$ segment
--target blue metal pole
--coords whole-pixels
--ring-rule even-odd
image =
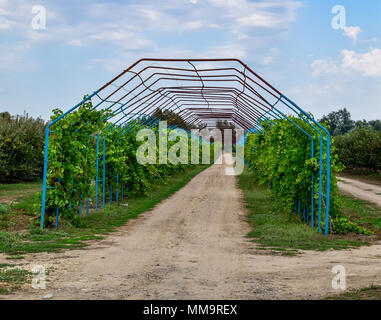
[[[58,228],[59,220],[59,209],[57,206],[56,211],[56,230]],[[60,178],[58,178],[58,181],[60,185]]]
[[[328,232],[329,209],[330,195],[330,132],[314,119],[310,115],[300,108],[293,102],[289,99],[283,95],[280,96],[284,98],[314,123],[321,129],[326,133],[327,137],[327,178],[327,191],[326,198],[327,202],[326,211],[326,226],[325,231],[327,235]],[[322,197],[321,188],[321,180],[319,182],[319,233],[321,230],[321,195]],[[321,151],[320,156],[320,170],[319,174],[320,180],[322,177],[321,173],[322,169],[322,142],[323,138],[322,134],[319,130],[315,129],[319,132],[320,136],[320,147]]]
[[[45,212],[46,193],[47,181],[47,172],[48,158],[49,138],[49,125],[45,130],[45,141],[44,158],[44,162],[43,181],[43,190],[42,197],[41,216],[41,222],[40,226],[42,230],[44,228]]]
[[[87,213],[87,217],[89,214],[89,201],[90,203],[89,198],[88,196],[87,201],[87,211],[86,209]],[[88,193],[89,197],[90,195],[90,190]]]
[[[326,207],[325,226],[325,235],[327,235],[329,230],[329,219],[330,199],[330,135],[328,131],[327,138],[327,182],[326,201]]]
[[[117,174],[116,179],[116,203],[118,203],[119,198],[118,200],[119,193],[118,195],[119,191],[119,174]],[[119,141],[120,141],[118,137],[117,142],[119,145]]]
[[[312,229],[314,226],[314,174],[312,170],[311,177],[311,223]],[[314,140],[311,140],[311,157],[313,160],[314,156]]]
[[[119,191],[119,175],[117,174],[116,180],[117,179],[116,194],[116,203],[118,203],[118,202],[119,198],[118,200],[119,193],[118,195]]]
[[[57,230],[58,227],[59,213],[59,209],[57,206],[56,211],[56,215],[55,224]]]
[[[69,209],[71,212],[72,208],[72,202],[70,199]],[[72,198],[72,194],[73,190],[71,188],[70,193],[70,194]],[[72,177],[72,186],[73,188],[74,181]]]
[[[98,179],[99,161],[99,135],[97,136],[96,149],[96,154],[97,152],[96,161],[96,182],[95,199],[95,212],[97,212],[98,208]]]
[[[80,197],[79,210],[79,215],[81,218],[82,208],[82,193]]]
[[[104,137],[103,139],[103,210],[105,207],[105,183],[106,177],[105,173],[106,167],[106,158],[105,154],[106,150],[106,141]]]
[[[321,138],[320,141],[320,152],[319,171],[319,202],[318,207],[319,205],[318,220],[318,231],[321,232],[321,216],[322,198],[322,170],[323,162],[322,164],[323,148],[323,142]]]

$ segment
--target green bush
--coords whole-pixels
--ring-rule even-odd
[[[135,194],[143,194],[147,192],[158,182],[165,182],[169,176],[177,172],[184,171],[189,164],[139,164],[136,158],[137,149],[144,143],[136,140],[136,132],[131,131],[121,136],[119,130],[105,130],[113,124],[103,121],[113,115],[110,111],[94,109],[90,100],[81,105],[78,109],[62,118],[52,128],[53,132],[49,139],[49,153],[48,158],[49,164],[47,172],[47,186],[52,187],[48,189],[47,193],[45,213],[45,225],[51,225],[54,220],[56,208],[59,208],[59,215],[67,221],[79,226],[83,223],[78,214],[80,205],[85,205],[85,201],[89,198],[91,205],[95,207],[94,201],[96,189],[96,157],[97,135],[99,144],[98,199],[98,206],[102,205],[103,191],[102,185],[103,173],[103,146],[104,138],[106,145],[105,198],[110,199],[110,187],[112,185],[113,201],[116,195],[115,191],[118,180],[119,195],[123,186],[128,195]],[[64,113],[60,110],[55,108],[52,121]],[[190,150],[191,142],[188,138],[188,145],[182,145],[188,152],[188,159],[190,159]],[[168,149],[177,142],[168,141]],[[131,121],[124,125],[132,125]],[[138,125],[133,129],[138,129],[140,125]],[[159,139],[158,134],[155,139]]]
[[[341,162],[347,167],[352,168],[366,168],[372,170],[381,170],[381,132],[377,131],[372,128],[366,127],[358,128],[346,134],[335,137],[335,144],[337,148],[337,153]]]
[[[0,182],[34,181],[42,177],[43,165],[43,161],[42,152],[44,144],[44,135],[45,123],[41,118],[33,119],[27,115],[11,117],[8,113],[0,113]]]
[[[311,159],[311,139],[291,123],[285,119],[273,120],[271,124],[267,122],[262,123],[264,134],[249,134],[246,140],[245,157],[256,181],[270,188],[274,202],[286,213],[295,213],[298,209],[298,201],[300,201],[302,214],[304,208],[310,208],[311,202],[311,175],[314,174],[314,218],[316,222],[318,210],[319,172],[319,159],[320,149],[318,133],[311,129],[309,125],[300,118],[288,117],[295,123],[314,138],[314,157]],[[340,210],[340,201],[335,174],[341,171],[342,167],[336,154],[334,157],[335,147],[332,143],[330,168],[331,172],[330,187],[330,204],[331,232],[349,233],[347,232],[365,233],[362,229],[344,217]],[[323,194],[326,189],[326,147],[323,143],[323,169],[322,176]],[[322,198],[322,229],[324,230],[325,220],[325,199]]]
[[[355,223],[350,221],[347,217],[343,216],[338,216],[333,219],[332,226],[333,224],[333,230],[335,233],[344,234],[352,233],[368,235],[372,235],[372,232],[360,226]]]

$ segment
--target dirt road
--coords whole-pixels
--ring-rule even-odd
[[[338,177],[338,184],[339,190],[352,196],[357,198],[371,202],[375,204],[381,208],[381,186],[376,185],[367,183],[352,179],[342,177]]]
[[[245,220],[246,213],[243,207],[242,195],[237,186],[237,177],[225,175],[225,165],[213,165],[193,179],[189,184],[152,210],[129,222],[123,227],[103,241],[92,244],[88,249],[71,251],[63,253],[26,255],[24,262],[29,269],[34,265],[42,265],[51,271],[47,276],[47,290],[34,290],[29,284],[23,291],[5,298],[10,299],[39,299],[50,292],[54,295],[53,299],[303,299],[318,298],[337,292],[331,288],[332,275],[331,270],[334,265],[344,265],[347,273],[347,287],[352,288],[364,287],[373,284],[381,284],[381,244],[354,250],[319,252],[306,252],[299,256],[287,256],[273,255],[256,249],[256,244],[246,237],[249,227]],[[0,262],[5,261],[4,256],[0,256]]]

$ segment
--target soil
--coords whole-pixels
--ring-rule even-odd
[[[348,194],[356,198],[368,201],[380,207],[381,207],[381,186],[360,181],[344,177],[338,177],[338,187],[341,192]]]

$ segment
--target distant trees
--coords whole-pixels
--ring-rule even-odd
[[[339,158],[346,167],[353,168],[364,168],[372,170],[381,170],[381,131],[377,131],[370,127],[359,127],[343,135],[337,136],[334,138],[337,151]]]
[[[356,121],[355,126],[357,128],[372,128],[376,131],[381,131],[381,121],[379,120],[365,121],[367,120],[358,120],[360,121]]]
[[[340,110],[331,112],[327,115],[324,115],[320,121],[320,122],[325,124],[328,125],[331,135],[337,135],[344,134],[355,128],[355,121],[352,120],[350,112],[345,108]]]
[[[349,111],[345,108],[337,111],[334,111],[322,117],[319,122],[326,124],[329,128],[330,133],[335,136],[342,135],[351,131],[357,128],[371,128],[377,131],[381,131],[381,120],[373,120],[369,121],[363,120],[355,121],[351,119],[351,115]]]
[[[178,128],[182,128],[186,130],[189,130],[193,128],[187,124],[181,116],[180,116],[176,113],[172,111],[167,109],[163,111],[162,109],[158,108],[152,113],[152,115],[151,116],[161,121],[167,121],[167,125],[170,126],[177,126]]]
[[[372,170],[381,170],[381,121],[379,120],[365,121],[367,120],[352,121],[350,112],[345,108],[340,110],[332,112],[322,118],[320,122],[328,125],[329,131],[334,137],[336,149],[339,158],[346,167],[353,168],[364,168]]]
[[[25,114],[21,116],[11,116],[7,111],[0,113],[0,182],[32,181],[42,177],[43,163],[43,158],[42,154],[44,143],[44,137],[45,123],[41,118],[34,119]]]

